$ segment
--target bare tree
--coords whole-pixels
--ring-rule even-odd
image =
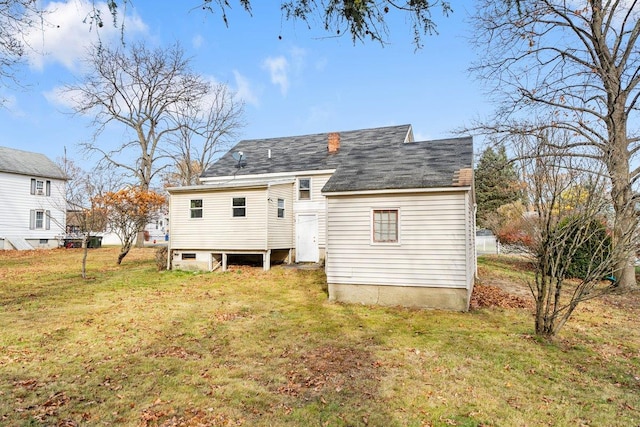
[[[203,101],[204,106],[185,105],[176,112],[176,120],[180,125],[179,130],[170,137],[171,142],[168,156],[174,160],[173,165],[165,175],[165,184],[174,186],[199,184],[199,177],[203,171],[207,169],[217,155],[229,148],[238,136],[240,130],[244,125],[244,104],[234,100],[233,93],[228,90],[227,86],[220,84],[216,84],[211,87],[211,92]]]
[[[86,262],[88,257],[89,239],[98,233],[107,230],[106,211],[95,204],[94,199],[109,191],[116,189],[121,184],[114,175],[98,169],[87,172],[66,156],[58,160],[58,164],[65,173],[68,179],[66,187],[66,204],[64,208],[67,212],[67,218],[66,231],[67,237],[77,237],[81,239],[83,251],[81,273],[83,280],[87,278]]]
[[[154,177],[170,164],[171,137],[181,132],[193,132],[195,127],[186,128],[182,113],[185,109],[195,115],[192,120],[199,125],[197,119],[203,100],[212,92],[211,84],[190,69],[190,60],[184,57],[184,52],[177,43],[168,49],[149,50],[144,44],[134,44],[127,51],[124,47],[108,48],[97,48],[87,60],[90,71],[79,83],[67,86],[68,90],[75,94],[75,112],[84,115],[92,114],[95,118],[93,122],[96,132],[94,140],[83,145],[86,151],[100,153],[102,163],[125,170],[132,175],[143,190],[148,190]],[[135,137],[108,151],[95,141],[107,126],[114,123],[124,126]]]
[[[234,103],[233,98],[224,85],[215,85],[191,70],[190,62],[178,44],[166,49],[159,48],[152,50],[140,43],[131,46],[128,50],[123,47],[109,48],[97,47],[94,53],[87,58],[89,72],[80,82],[66,87],[75,97],[75,110],[77,114],[93,115],[96,130],[94,140],[84,144],[85,151],[98,153],[101,157],[99,164],[125,171],[136,180],[135,184],[145,191],[149,190],[155,177],[170,166],[181,163],[185,158],[208,161],[217,148],[216,144],[235,134],[236,126],[240,126],[243,112],[242,104]],[[133,138],[120,144],[111,150],[104,149],[97,139],[107,126],[115,124],[122,126],[132,134]],[[191,143],[194,137],[199,137],[202,147]],[[143,245],[143,238],[139,235],[138,244]]]
[[[614,228],[616,219],[609,216],[611,201],[606,195],[607,182],[604,174],[593,165],[593,161],[568,155],[565,148],[560,148],[562,140],[572,139],[568,132],[555,129],[542,131],[535,137],[524,134],[518,140],[516,145],[520,152],[519,162],[523,171],[530,201],[530,210],[526,216],[526,229],[531,235],[525,248],[535,267],[535,278],[529,284],[535,303],[535,330],[538,335],[555,336],[569,319],[578,305],[587,300],[620,291],[613,273],[618,262],[625,257],[629,248],[613,242],[607,230]],[[625,243],[634,240],[625,236]]]
[[[482,54],[475,70],[480,77],[491,83],[491,94],[501,104],[494,125],[480,125],[485,130],[508,133],[527,130],[533,135],[550,124],[579,136],[557,147],[566,155],[594,159],[602,164],[610,182],[608,188],[616,217],[613,231],[615,244],[628,250],[627,256],[619,259],[615,271],[620,286],[635,286],[634,266],[635,250],[625,240],[637,226],[634,186],[640,175],[637,159],[640,148],[637,128],[640,73],[640,5],[636,2],[590,0],[579,6],[572,2],[549,0],[491,1],[487,0],[478,5],[476,45]],[[527,117],[547,117],[540,127],[537,122],[527,122]]]

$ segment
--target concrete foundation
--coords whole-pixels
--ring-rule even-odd
[[[328,283],[329,301],[369,305],[398,306],[431,309],[439,309],[457,311],[468,311],[470,292],[466,289],[402,286],[358,285],[332,284]]]

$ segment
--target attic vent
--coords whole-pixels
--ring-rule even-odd
[[[452,186],[471,186],[473,182],[473,170],[470,168],[464,168],[454,172],[453,177],[453,181]]]
[[[337,153],[340,147],[340,134],[336,132],[333,132],[328,134],[328,152],[331,153]]]

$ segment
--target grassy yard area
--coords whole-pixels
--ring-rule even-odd
[[[80,279],[81,249],[28,252],[0,252],[0,426],[37,426],[124,425],[137,426],[531,426],[640,426],[640,341],[638,297],[626,295],[583,305],[555,342],[543,342],[532,335],[533,321],[530,309],[486,307],[463,313],[345,305],[327,302],[323,271],[299,271],[278,266],[267,273],[258,268],[233,266],[227,273],[156,272],[153,249],[134,249],[120,266],[116,266],[116,248],[91,249],[88,261],[89,281]],[[517,264],[496,256],[481,260],[481,282],[517,280]]]

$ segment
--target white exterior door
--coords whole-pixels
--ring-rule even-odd
[[[296,262],[319,262],[318,236],[318,219],[317,214],[313,213],[301,213],[297,215],[296,222]]]

